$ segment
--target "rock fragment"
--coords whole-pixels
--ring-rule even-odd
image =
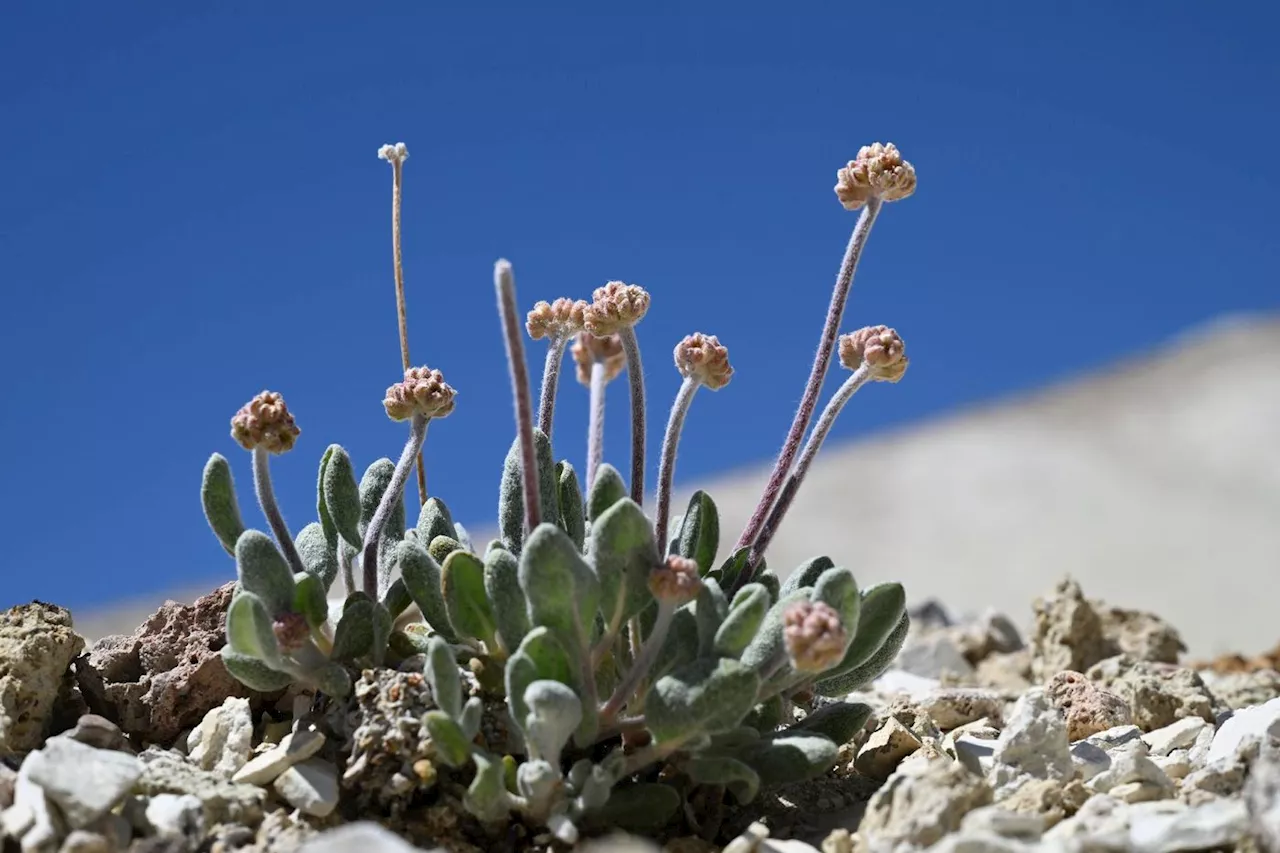
[[[82,651],[85,641],[73,631],[71,613],[65,609],[40,602],[12,607],[0,614],[0,756],[25,753],[38,747],[44,735],[60,691],[63,678],[72,662]]]

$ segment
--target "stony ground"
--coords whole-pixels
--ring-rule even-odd
[[[696,802],[697,827],[683,817],[641,839],[597,827],[583,848],[688,853],[942,851],[1139,851],[1146,853],[1205,850],[1280,852],[1280,649],[1265,655],[1188,663],[1178,631],[1151,614],[1120,610],[1089,599],[1067,580],[1035,603],[1026,639],[1014,619],[994,612],[956,624],[939,605],[917,608],[912,637],[894,669],[855,698],[876,710],[830,773],[816,781],[764,794],[747,808]],[[458,805],[467,779],[438,767],[420,719],[432,700],[421,674],[386,670],[363,673],[350,702],[324,704],[307,695],[255,694],[230,679],[218,658],[229,585],[188,606],[168,603],[129,636],[106,637],[87,649],[65,610],[36,602],[0,614],[0,827],[6,851],[292,851],[527,851],[551,849],[550,839],[525,826],[482,827]],[[482,735],[493,744],[504,738],[501,714],[494,707]]]

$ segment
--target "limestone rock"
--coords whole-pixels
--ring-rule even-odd
[[[1086,785],[1092,790],[1101,793],[1109,793],[1127,801],[1137,801],[1113,792],[1120,785],[1136,783],[1143,785],[1144,789],[1159,792],[1160,796],[1152,796],[1148,799],[1159,799],[1171,796],[1175,790],[1171,779],[1150,759],[1146,743],[1138,739],[1110,753],[1110,766],[1090,779]]]
[[[1218,728],[1207,758],[1210,763],[1234,755],[1242,742],[1248,737],[1267,738],[1280,738],[1280,697],[1262,705],[1237,711]]]
[[[342,773],[342,787],[350,791],[358,809],[376,809],[377,813],[397,816],[410,807],[416,790],[434,783],[434,773],[419,775],[418,767],[430,768],[431,739],[422,721],[426,712],[434,707],[425,677],[419,672],[380,671],[365,671],[353,687],[357,723],[351,736],[352,752]],[[501,738],[485,736],[492,745]]]
[[[894,717],[890,718],[870,736],[858,753],[854,763],[855,768],[862,774],[875,779],[887,779],[902,760],[920,748],[921,742],[915,735]]]
[[[996,653],[985,658],[977,664],[971,682],[980,687],[1019,694],[1031,686],[1033,658],[1030,649],[1023,649],[1010,653]]]
[[[211,771],[229,779],[246,764],[252,751],[253,723],[248,699],[240,697],[229,697],[220,706],[209,711],[192,734],[194,745],[189,754],[190,760],[202,769]]]
[[[310,758],[292,766],[276,779],[273,786],[279,795],[292,806],[305,814],[317,817],[324,817],[330,814],[339,802],[339,785],[337,771],[332,763],[318,758]]]
[[[192,846],[200,840],[204,830],[203,806],[197,798],[191,795],[158,794],[148,799],[144,814],[147,825],[154,834],[162,839],[183,840],[191,842]]]
[[[1056,707],[1063,712],[1066,721],[1068,740],[1076,741],[1097,733],[1132,722],[1130,708],[1118,695],[1092,684],[1083,674],[1073,671],[1063,671],[1053,677],[1047,687],[1048,695]]]
[[[1108,606],[1099,601],[1093,601],[1092,605],[1100,618],[1103,634],[1112,650],[1110,654],[1124,654],[1138,660],[1174,664],[1178,662],[1180,654],[1187,650],[1178,631],[1171,625],[1153,614]]]
[[[1280,672],[1270,668],[1253,671],[1226,673],[1201,672],[1202,678],[1215,697],[1230,709],[1237,710],[1265,703],[1280,696]]]
[[[1089,667],[1108,656],[1109,648],[1102,630],[1102,622],[1092,604],[1086,600],[1078,583],[1069,578],[1059,583],[1051,594],[1034,602],[1035,626],[1031,640],[1033,677],[1042,684],[1057,673],[1066,670],[1083,672]]]
[[[871,797],[858,832],[872,843],[898,844],[903,843],[926,847],[958,829],[965,814],[992,801],[992,790],[985,780],[969,772],[961,765],[948,759],[938,759],[922,764],[904,765]]]
[[[94,748],[120,751],[132,754],[134,750],[128,740],[115,724],[97,714],[85,714],[80,716],[73,728],[64,733],[67,737]]]
[[[1124,700],[1131,710],[1134,723],[1147,732],[1165,727],[1184,717],[1197,716],[1212,724],[1216,720],[1215,709],[1217,701],[1195,670],[1136,660],[1123,656],[1101,662],[1087,672],[1089,679],[1106,687]]]
[[[965,834],[987,834],[1029,842],[1039,840],[1045,829],[1043,818],[1034,814],[1015,812],[996,805],[989,805],[971,811],[962,818],[960,833]]]
[[[0,755],[26,753],[40,745],[60,690],[62,680],[72,662],[83,650],[84,640],[73,631],[70,611],[49,604],[34,602],[13,607],[0,614]]]
[[[939,678],[945,675],[967,675],[973,672],[973,668],[959,647],[945,631],[934,631],[909,641],[900,652],[895,662],[895,667],[918,676],[930,678]]]
[[[1002,714],[1003,706],[1000,696],[993,691],[973,688],[942,688],[918,699],[916,703],[920,709],[930,717],[941,731],[945,732],[984,718],[999,720]]]
[[[1000,801],[999,807],[1014,813],[1039,817],[1046,830],[1075,814],[1089,798],[1090,793],[1079,780],[1071,780],[1064,785],[1056,780],[1031,780],[1021,786],[1011,795]]]
[[[1263,741],[1255,735],[1244,739],[1237,744],[1233,755],[1217,759],[1196,770],[1183,779],[1181,787],[1182,798],[1191,804],[1196,805],[1220,797],[1234,797],[1242,790],[1251,765],[1260,753]]]
[[[1244,789],[1244,798],[1247,808],[1252,835],[1263,853],[1280,853],[1280,749],[1269,747],[1261,750],[1250,769],[1250,774]]]
[[[112,853],[114,846],[112,840],[101,834],[80,829],[71,832],[66,838],[59,849],[59,853]]]
[[[169,744],[183,731],[196,726],[209,711],[221,705],[227,697],[248,697],[253,708],[261,707],[268,697],[249,690],[233,678],[224,668],[219,653],[225,642],[225,616],[235,584],[231,582],[185,606],[172,601],[166,603],[130,636],[107,636],[97,642],[90,651],[89,664],[103,677],[106,700],[113,708],[123,731],[151,743]]]
[[[137,757],[112,750],[99,750],[63,736],[57,736],[49,739],[40,751],[43,759],[31,769],[30,778],[58,808],[71,829],[86,828],[109,811],[127,795],[141,775],[142,769]]]
[[[1194,744],[1201,731],[1209,724],[1199,717],[1185,717],[1167,726],[1150,732],[1141,738],[1147,743],[1152,756],[1166,756],[1175,750],[1189,748]]]
[[[279,744],[256,756],[240,768],[232,778],[234,782],[259,785],[269,784],[286,771],[289,767],[313,757],[325,744],[325,736],[318,731],[310,728],[299,728],[298,730],[285,736]]]
[[[262,820],[266,792],[257,786],[235,783],[209,771],[202,770],[175,753],[152,747],[137,756],[143,765],[143,773],[135,788],[136,793],[152,796],[164,793],[194,796],[202,803],[206,827],[221,823],[236,823],[253,828]]]
[[[1165,813],[1140,813],[1131,818],[1129,832],[1129,848],[1136,853],[1176,853],[1180,851],[1211,850],[1234,847],[1248,832],[1248,816],[1244,803],[1238,800],[1217,800],[1184,811]]]
[[[298,853],[349,853],[354,850],[363,853],[421,853],[421,848],[414,847],[397,835],[377,824],[368,820],[349,824],[321,833],[308,841],[299,849]]]
[[[1045,692],[1037,688],[1027,692],[1016,704],[1008,722],[997,742],[993,755],[994,765],[989,778],[998,800],[1010,794],[1029,779],[1047,779],[1065,781],[1074,774],[1065,724]]]

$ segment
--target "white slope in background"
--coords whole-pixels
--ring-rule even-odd
[[[780,575],[820,552],[853,569],[862,585],[895,578],[906,585],[910,599],[938,598],[958,613],[995,607],[1028,624],[1031,601],[1067,573],[1077,578],[1089,596],[1163,615],[1179,628],[1193,654],[1262,650],[1280,640],[1280,321],[1279,317],[1226,320],[1196,330],[1151,354],[1025,396],[954,414],[868,441],[829,446],[816,464],[768,556]],[[710,491],[721,509],[726,550],[750,513],[768,471],[760,468],[681,489],[674,504],[678,512],[695,486]],[[77,617],[77,627],[90,637],[133,629],[162,598]]]

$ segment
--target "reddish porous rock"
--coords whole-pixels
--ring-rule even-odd
[[[1073,671],[1063,671],[1054,676],[1049,682],[1046,689],[1049,697],[1054,704],[1064,715],[1067,726],[1069,740],[1074,742],[1116,726],[1126,725],[1132,722],[1131,710],[1121,697],[1092,683],[1084,674]]]
[[[103,678],[106,698],[122,731],[146,742],[167,744],[185,730],[198,724],[209,710],[221,705],[228,696],[247,697],[255,708],[279,695],[269,696],[252,691],[233,678],[224,667],[219,653],[225,642],[225,618],[235,585],[233,581],[185,606],[169,600],[130,636],[119,635],[102,638],[89,652],[89,663]]]

